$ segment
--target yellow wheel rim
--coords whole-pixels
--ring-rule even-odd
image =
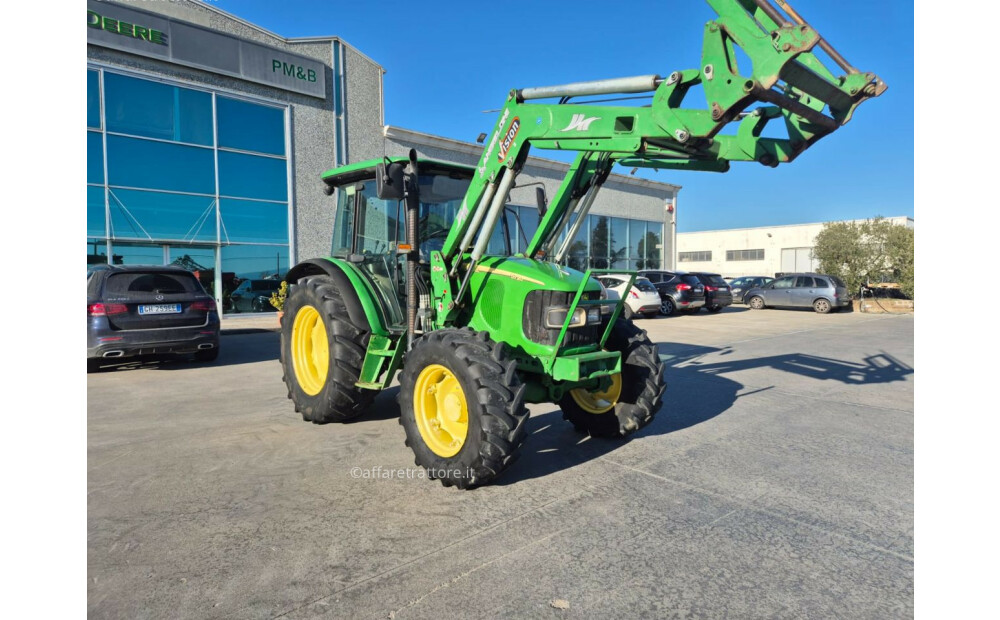
[[[291,353],[296,379],[302,390],[311,397],[317,395],[325,385],[329,368],[329,346],[325,324],[318,310],[312,306],[303,306],[296,314],[292,328],[291,343]]]
[[[612,384],[604,391],[589,391],[583,388],[578,388],[570,391],[570,394],[575,402],[588,413],[597,414],[602,414],[612,410],[620,398],[622,385],[621,374],[618,373],[611,376]]]
[[[454,456],[463,448],[468,432],[468,416],[467,401],[461,386],[453,373],[444,366],[435,364],[426,367],[420,372],[415,383],[413,398],[413,407],[417,427],[424,442],[436,455],[446,458]]]

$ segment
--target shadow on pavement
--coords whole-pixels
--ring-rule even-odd
[[[664,435],[700,424],[729,410],[738,398],[769,390],[773,385],[743,393],[744,385],[721,374],[760,367],[768,367],[821,380],[831,380],[853,385],[900,381],[913,372],[912,368],[885,352],[865,358],[862,364],[804,354],[794,354],[708,363],[699,360],[706,355],[726,356],[733,353],[733,349],[663,343],[658,346],[665,363],[668,388],[664,395],[663,405],[651,423],[626,439],[591,438],[578,433],[564,420],[558,407],[528,420],[528,435],[522,447],[520,459],[493,484],[505,485],[543,476],[578,465],[612,452],[629,441],[647,436]]]

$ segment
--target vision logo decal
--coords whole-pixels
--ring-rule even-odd
[[[519,117],[515,117],[511,122],[511,124],[504,136],[501,142],[498,154],[498,161],[503,162],[511,147],[520,127],[520,122]]]

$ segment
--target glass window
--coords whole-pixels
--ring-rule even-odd
[[[151,81],[105,72],[105,112],[107,130],[134,135],[211,146],[213,141],[211,94]]]
[[[598,216],[590,215],[591,223],[591,249],[590,253],[592,261],[591,264],[593,268],[600,269],[609,268],[610,262],[610,247],[609,243],[610,231],[610,218],[606,216]]]
[[[187,195],[135,190],[111,189],[109,197],[112,238],[159,238],[191,241],[196,240],[216,241],[215,201],[213,197]]]
[[[288,205],[247,200],[227,199],[220,199],[220,216],[221,220],[220,237],[225,242],[272,243],[287,243],[289,238],[288,231]]]
[[[135,264],[150,265],[163,265],[163,247],[159,245],[145,244],[117,243],[113,243],[112,248],[113,264],[118,265],[131,265]]]
[[[101,128],[100,101],[99,75],[97,71],[87,70],[87,127]]]
[[[351,252],[353,236],[355,195],[349,193],[343,187],[337,191],[337,208],[330,255],[345,258]]]
[[[764,249],[749,249],[747,250],[730,250],[726,251],[726,260],[729,261],[764,260]]]
[[[645,268],[650,269],[659,269],[661,266],[661,239],[662,225],[656,222],[652,222],[646,221],[647,229],[644,246],[645,256],[646,261]]]
[[[611,217],[611,235],[610,240],[611,248],[611,257],[612,261],[611,268],[626,268],[628,255],[628,220],[621,218]]]
[[[584,220],[581,224],[567,250],[564,263],[571,268],[582,271],[588,268],[589,249],[588,244],[590,233],[587,220]],[[573,225],[572,222],[566,232],[572,229]],[[574,223],[578,216],[573,219]]]
[[[243,150],[279,155],[285,155],[284,109],[260,105],[217,95],[216,102],[219,146]]]
[[[712,251],[691,251],[689,252],[678,252],[678,262],[707,262],[712,260]]]
[[[210,194],[215,194],[213,150],[110,135],[107,137],[109,185]]]
[[[87,182],[104,185],[104,169],[103,146],[102,134],[99,132],[87,131]]]
[[[529,243],[537,231],[540,220],[537,208],[522,206],[517,207],[519,212],[520,224],[525,238]],[[526,244],[520,251],[526,251]]]
[[[646,231],[646,222],[638,220],[629,220],[629,269],[637,268],[641,269],[645,267],[644,254],[644,239]]]
[[[772,288],[779,289],[792,288],[794,281],[794,277],[785,277],[775,280],[772,284]]]
[[[219,169],[219,191],[221,195],[245,198],[280,201],[287,201],[288,197],[286,160],[238,153],[220,151],[218,155]]]
[[[800,288],[813,288],[815,285],[812,277],[798,276],[795,287]]]
[[[105,200],[104,187],[87,186],[87,232],[88,236],[97,237],[105,237],[107,232],[105,222]]]
[[[287,246],[240,245],[222,246],[221,253],[224,291],[228,281],[231,285],[230,292],[240,283],[235,280],[258,279],[282,279],[289,269]]]
[[[98,239],[88,238],[87,243],[87,265],[107,264],[107,242],[103,239]]]

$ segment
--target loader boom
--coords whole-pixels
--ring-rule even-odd
[[[670,72],[667,76],[649,75],[512,90],[503,106],[441,254],[449,275],[457,278],[461,269],[466,272],[452,301],[459,306],[467,289],[468,276],[482,257],[509,193],[531,147],[577,151],[577,155],[524,254],[526,258],[560,259],[554,240],[576,210],[580,221],[613,165],[726,172],[731,161],[755,161],[770,167],[792,161],[820,139],[847,123],[859,104],[884,92],[887,85],[874,74],[858,72],[783,0],[778,2],[788,17],[766,0],[707,0],[719,17],[705,25],[700,68]],[[646,107],[585,105],[570,100],[577,97],[643,93],[653,97]],[[707,101],[701,108],[683,106],[690,87],[701,84]],[[838,77],[812,52],[818,45],[846,72]],[[787,138],[763,137],[766,124],[782,122]],[[752,68],[738,68],[735,47],[742,49],[752,62]],[[438,317],[439,325],[446,325],[455,317],[453,312]],[[557,98],[559,102],[535,103],[540,100]]]

